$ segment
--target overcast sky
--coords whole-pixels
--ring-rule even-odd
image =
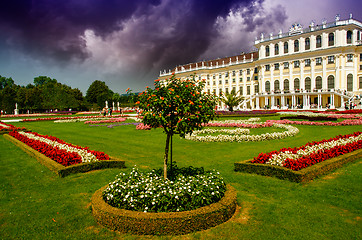
[[[342,20],[349,18],[349,14],[353,13],[353,18],[362,21],[362,5],[359,0],[254,0],[84,0],[2,0],[0,4],[0,75],[13,78],[17,85],[26,85],[33,82],[34,77],[46,75],[74,88],[78,88],[85,94],[90,84],[95,80],[104,81],[115,92],[123,94],[128,87],[135,92],[144,90],[146,86],[152,86],[160,71],[191,62],[235,55],[252,50],[254,41],[263,32],[267,35],[272,32],[276,34],[281,29],[286,33],[295,21],[306,28],[313,19],[319,25],[324,19],[332,23],[336,14],[340,14]]]

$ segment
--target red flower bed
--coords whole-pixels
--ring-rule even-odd
[[[287,158],[283,164],[283,168],[284,167],[297,171],[328,159],[336,157],[362,148],[362,140],[357,141],[349,143],[345,145],[339,145],[329,149],[321,149],[310,154],[306,156],[303,156],[297,159],[293,159]],[[250,162],[255,163],[265,164],[271,159],[273,155],[285,152],[295,153],[299,150],[304,150],[308,146],[312,146],[319,145],[323,143],[328,142],[335,141],[339,139],[359,136],[362,132],[354,132],[356,133],[345,135],[340,135],[330,139],[317,142],[310,142],[303,146],[296,148],[283,148],[278,151],[272,151],[268,153],[261,153]]]
[[[74,152],[70,152],[63,149],[59,149],[58,147],[54,147],[44,142],[37,140],[31,139],[23,135],[16,131],[12,131],[12,132],[8,134],[22,142],[41,153],[64,166],[68,166],[76,164],[82,163],[82,157],[78,153]],[[46,138],[53,141],[70,146],[74,148],[82,149],[95,155],[98,160],[108,160],[109,156],[103,152],[96,151],[90,150],[87,147],[85,148],[67,143],[57,138],[52,136],[42,135],[33,132],[34,135],[41,137]]]

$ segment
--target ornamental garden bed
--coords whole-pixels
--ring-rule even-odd
[[[125,168],[125,161],[112,157],[107,160],[98,161],[85,163],[80,163],[68,166],[64,166],[41,153],[26,144],[5,133],[4,138],[12,142],[19,147],[25,152],[31,156],[36,158],[41,164],[45,166],[50,170],[54,172],[61,177],[67,176],[71,174],[86,172],[94,170],[109,168]]]
[[[267,153],[261,153],[252,160],[247,160],[235,163],[234,164],[234,170],[242,172],[253,173],[285,179],[294,182],[307,182],[317,177],[340,167],[344,164],[358,160],[362,157],[362,139],[361,141],[362,134],[360,131],[352,134],[342,136],[340,135],[330,139],[317,142],[308,143],[305,145],[298,148],[284,148],[278,151],[274,151]]]
[[[124,233],[143,235],[180,235],[210,228],[220,224],[230,219],[235,212],[236,208],[236,190],[231,186],[227,184],[227,189],[222,199],[217,202],[191,211],[173,212],[159,212],[155,213],[134,211],[116,208],[108,204],[103,200],[102,193],[106,188],[106,186],[96,191],[92,197],[92,213],[98,223],[111,229]]]

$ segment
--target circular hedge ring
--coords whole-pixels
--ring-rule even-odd
[[[228,185],[223,198],[219,202],[190,211],[162,213],[154,213],[133,211],[116,208],[111,206],[104,201],[102,197],[102,192],[108,186],[105,186],[95,192],[92,197],[92,213],[98,223],[108,228],[124,233],[143,235],[176,235],[185,234],[210,228],[220,224],[228,220],[234,214],[236,207],[236,191],[232,186]]]

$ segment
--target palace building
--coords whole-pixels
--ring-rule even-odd
[[[223,92],[234,90],[238,94],[244,95],[244,100],[237,109],[310,109],[343,108],[347,105],[358,103],[362,93],[362,23],[352,18],[352,14],[348,20],[343,20],[337,15],[334,22],[328,23],[324,20],[319,26],[312,22],[309,27],[304,28],[299,24],[293,24],[286,34],[281,31],[276,35],[270,34],[266,36],[262,33],[260,38],[255,40],[256,51],[219,59],[198,62],[179,66],[171,70],[160,72],[160,80],[169,78],[173,71],[181,80],[194,74],[198,80],[206,80],[205,91],[221,96]],[[219,109],[226,107],[220,104]]]

